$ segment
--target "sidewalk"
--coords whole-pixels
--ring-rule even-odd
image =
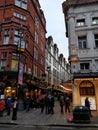
[[[13,121],[12,118],[12,112],[10,116],[7,116],[5,111],[4,113],[4,116],[2,117],[0,117],[0,124],[14,124],[18,125],[16,124],[23,125],[45,125],[50,126],[48,125],[57,126],[55,125],[60,126],[78,126],[93,127],[98,127],[98,112],[93,112],[92,115],[93,113],[93,117],[91,119],[91,123],[87,124],[80,123],[82,124],[76,123],[68,123],[66,119],[66,118],[69,114],[61,114],[60,111],[60,107],[58,103],[57,101],[55,104],[55,111],[54,109],[55,113],[53,114],[49,114],[47,115],[44,113],[41,114],[40,112],[40,108],[36,109],[30,109],[30,111],[28,112],[24,111],[26,110],[22,111],[18,111],[17,118],[17,120]],[[72,114],[72,113],[70,114],[71,116]]]

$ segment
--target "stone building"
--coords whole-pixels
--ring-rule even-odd
[[[48,84],[48,86],[52,86],[56,88],[59,88],[60,84],[65,83],[67,80],[68,82],[69,76],[69,75],[67,67],[67,62],[63,55],[64,54],[59,54],[59,50],[56,43],[54,43],[53,38],[54,37],[50,36],[47,38],[46,47],[46,62],[45,69],[46,67],[45,71],[46,69],[45,73],[47,74],[47,79],[46,77]]]
[[[84,105],[84,101],[86,97],[88,97],[91,104],[91,110],[98,110],[98,93],[97,95],[98,89],[98,0],[65,0],[67,1],[63,2],[62,6],[65,19],[66,31],[66,36],[68,37],[69,41],[69,61],[71,68],[71,73],[73,76],[73,105]]]

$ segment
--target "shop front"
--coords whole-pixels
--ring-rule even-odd
[[[98,78],[76,78],[75,80],[74,78],[73,89],[73,105],[75,106],[80,105],[84,106],[85,104],[85,99],[87,96],[90,102],[90,109],[93,110],[97,110],[98,112],[98,97],[97,93],[98,89]]]
[[[9,97],[13,97],[11,96],[16,95],[17,91],[15,87],[14,87],[9,86],[5,88],[4,91],[4,95],[5,99]]]

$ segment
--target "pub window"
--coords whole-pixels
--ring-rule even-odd
[[[83,81],[80,85],[79,91],[80,89],[80,94],[81,96],[88,95],[95,95],[95,92],[93,83],[92,83],[89,81]]]

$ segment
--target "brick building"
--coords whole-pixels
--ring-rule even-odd
[[[10,86],[14,86],[17,84],[18,80],[19,64],[23,65],[22,66],[23,72],[23,83],[19,83],[22,85],[25,81],[32,79],[34,77],[41,77],[41,76],[45,71],[45,48],[46,40],[45,36],[46,32],[46,22],[43,11],[42,10],[40,6],[40,4],[38,0],[0,0],[0,85],[5,87]]]

